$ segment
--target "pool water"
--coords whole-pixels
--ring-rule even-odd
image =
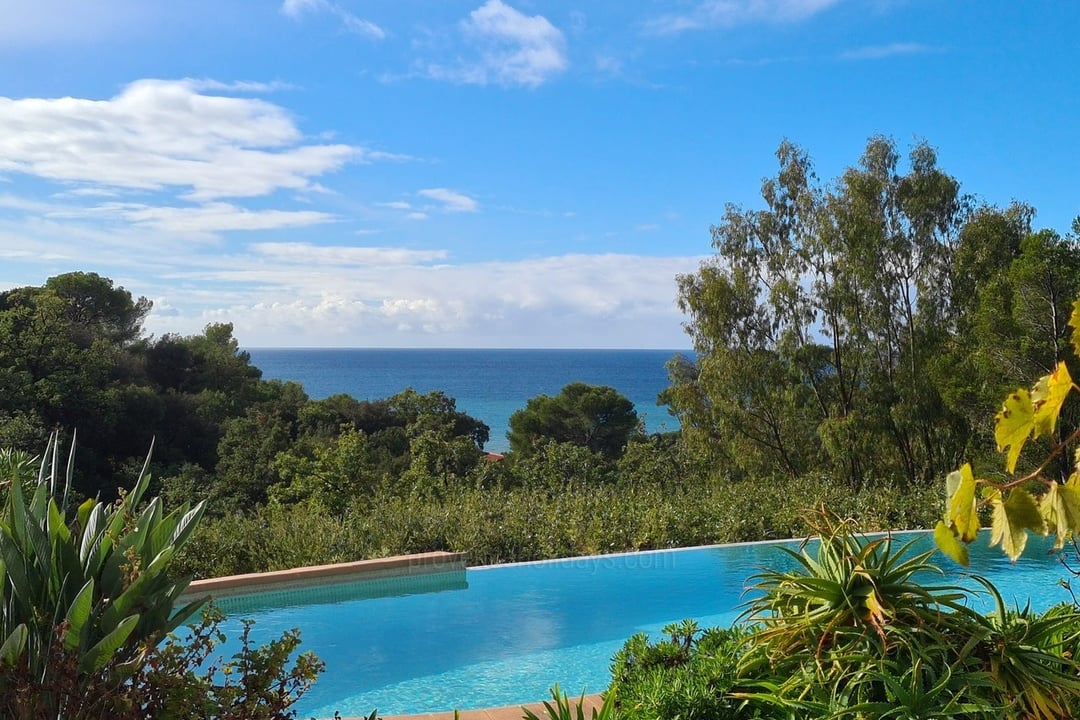
[[[667,623],[694,617],[701,627],[732,624],[740,613],[746,579],[763,567],[788,568],[793,562],[772,543],[751,543],[495,566],[417,578],[368,581],[341,588],[340,592],[276,593],[220,602],[229,619],[224,628],[231,639],[239,636],[240,617],[255,619],[252,640],[261,644],[296,626],[302,633],[302,650],[311,650],[326,663],[326,671],[296,707],[299,717],[366,716],[375,708],[387,715],[510,705],[547,698],[554,682],[572,694],[602,692],[610,682],[610,658],[632,634],[643,631],[657,636]],[[972,549],[971,568],[993,580],[1008,603],[1030,603],[1039,610],[1071,598],[1056,580],[1069,576],[1054,554],[1048,554],[1049,540],[1033,537],[1025,554],[1015,565],[1007,562],[998,548],[988,549],[983,536]],[[929,533],[897,536],[898,544],[919,536],[921,549],[930,548]],[[941,558],[950,574],[944,581],[956,582],[961,568]],[[974,604],[990,610],[989,597]],[[226,657],[236,649],[231,644],[223,650]],[[963,584],[981,588],[968,578]]]

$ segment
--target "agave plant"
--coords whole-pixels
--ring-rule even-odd
[[[27,496],[19,482],[11,483],[0,519],[0,697],[13,697],[2,685],[16,677],[51,688],[50,673],[76,673],[73,687],[69,677],[64,687],[77,689],[91,683],[122,684],[146,649],[190,618],[204,601],[198,600],[179,610],[174,605],[189,583],[168,576],[169,563],[190,536],[203,512],[203,505],[181,506],[166,515],[157,497],[140,506],[149,481],[146,461],[132,490],[110,505],[91,498],[78,507],[70,521],[66,516],[66,489],[70,486],[74,443],[63,476],[59,466],[59,440],[55,434],[49,441],[33,492]],[[44,691],[35,702],[51,704],[51,717],[63,716],[64,699]]]
[[[814,554],[806,543],[797,551],[779,547],[795,561],[795,570],[764,570],[753,577],[751,591],[758,595],[748,603],[743,619],[758,626],[747,638],[747,650],[740,663],[739,675],[761,690],[739,694],[744,697],[780,705],[790,712],[806,716],[833,715],[872,703],[887,700],[889,691],[874,674],[875,666],[887,672],[889,663],[910,666],[917,658],[935,665],[948,664],[954,611],[964,608],[965,590],[955,585],[926,585],[920,579],[941,571],[928,561],[933,552],[912,554],[914,540],[896,548],[892,537],[868,538],[859,535],[855,524],[821,509],[816,518],[821,542]],[[951,692],[962,690],[960,683],[943,676]]]
[[[1013,708],[1015,716],[1043,720],[1074,716],[1074,711],[1080,707],[1080,669],[1074,655],[1080,640],[1080,614],[1075,606],[1062,605],[1041,614],[1032,611],[1029,606],[1008,608],[999,592],[986,578],[972,577],[981,583],[994,601],[995,610],[990,614],[967,613],[970,623],[967,632],[968,639],[960,659],[972,673],[986,673],[990,694],[1001,707]]]

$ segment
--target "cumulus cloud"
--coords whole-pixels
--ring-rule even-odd
[[[237,326],[237,336],[247,345],[483,346],[565,347],[574,346],[672,347],[685,344],[680,328],[681,317],[674,303],[676,274],[696,270],[700,257],[659,257],[617,254],[576,254],[520,260],[454,264],[445,261],[442,251],[414,251],[386,248],[317,247],[304,244],[271,243],[251,246],[252,259],[178,272],[161,293],[174,307],[202,307],[200,314],[169,318],[160,329],[176,331],[176,322],[188,322],[193,332],[209,321],[226,318]],[[191,296],[189,288],[203,284],[230,289],[227,297],[213,300]]]
[[[312,178],[337,170],[349,162],[368,162],[380,158],[360,148],[342,144],[323,144],[307,142],[285,109],[261,99],[207,93],[198,89],[199,81],[140,80],[125,87],[120,94],[106,100],[67,97],[14,99],[0,96],[0,176],[18,174],[94,187],[148,190],[179,189],[190,199],[204,201],[228,197],[264,196],[280,189],[305,190],[313,187]]]
[[[284,0],[281,7],[282,13],[293,19],[300,20],[304,15],[323,13],[333,15],[351,32],[373,39],[382,39],[386,37],[386,31],[374,22],[359,17],[347,11],[340,5],[329,0]]]
[[[689,30],[715,28],[729,28],[741,25],[757,23],[786,23],[802,21],[837,4],[841,0],[703,0],[688,12],[666,14],[646,22],[646,31],[657,34],[673,34]]]
[[[919,43],[894,43],[886,45],[867,46],[847,51],[840,54],[840,59],[856,61],[861,60],[872,60],[883,59],[896,56],[923,54],[934,52],[933,48]]]
[[[466,195],[451,190],[446,188],[431,188],[419,190],[416,195],[436,201],[442,204],[445,211],[450,212],[476,212],[478,209],[478,204],[476,200]]]
[[[542,15],[529,16],[498,0],[489,0],[474,11],[460,25],[464,37],[474,55],[472,59],[461,59],[455,64],[429,63],[425,71],[430,77],[459,83],[483,85],[492,84],[537,87],[568,67],[565,38],[562,32]]]

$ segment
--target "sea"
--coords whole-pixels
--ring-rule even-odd
[[[669,385],[665,363],[677,354],[692,356],[691,351],[667,350],[527,349],[315,349],[247,348],[253,364],[262,370],[263,378],[299,382],[313,400],[344,393],[361,400],[383,399],[409,388],[421,393],[438,390],[455,399],[458,409],[488,424],[491,437],[484,449],[500,453],[508,448],[507,434],[511,414],[525,407],[529,399],[542,395],[557,395],[565,385],[574,382],[611,386],[633,402],[649,433],[678,430],[678,422],[656,398]]]

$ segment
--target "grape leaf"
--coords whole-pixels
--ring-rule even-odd
[[[980,522],[977,513],[975,495],[976,484],[970,464],[964,464],[959,471],[955,471],[949,474],[946,481],[950,494],[947,504],[946,522],[954,528],[959,539],[966,543],[971,542],[975,539],[980,528]]]
[[[1073,309],[1068,324],[1072,331],[1071,336],[1071,342],[1076,355],[1080,357],[1080,300],[1076,300],[1073,305]]]
[[[1064,362],[1059,362],[1057,368],[1051,373],[1041,378],[1032,389],[1031,398],[1034,409],[1034,437],[1038,439],[1042,435],[1053,435],[1061,408],[1073,384],[1070,375]]]
[[[995,438],[998,450],[1002,452],[1009,448],[1006,460],[1006,468],[1009,473],[1013,473],[1022,447],[1034,428],[1034,411],[1029,390],[1019,389],[1006,398],[1002,408],[995,417]]]
[[[968,547],[960,541],[955,532],[946,525],[944,521],[939,521],[935,527],[934,536],[934,542],[940,550],[961,565],[968,566],[969,562],[969,554]]]
[[[1054,550],[1061,550],[1064,544],[1076,531],[1080,530],[1080,493],[1076,486],[1076,475],[1074,475],[1068,484],[1062,485],[1053,483],[1039,501],[1040,510],[1048,529],[1055,532],[1055,539]]]
[[[1000,492],[996,492],[992,498],[991,546],[1000,544],[1007,557],[1013,562],[1022,554],[1027,541],[1027,528],[1042,534],[1045,528],[1045,522],[1033,497],[1025,490],[1013,489],[1006,500],[1002,502]]]

